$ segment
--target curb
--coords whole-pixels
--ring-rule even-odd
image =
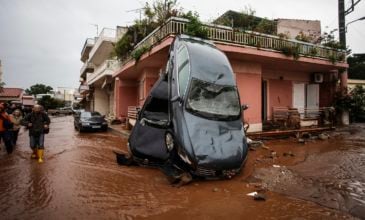
[[[128,138],[130,135],[130,131],[125,131],[116,129],[112,127],[108,126],[108,131],[109,131],[113,134],[120,136],[124,138]]]

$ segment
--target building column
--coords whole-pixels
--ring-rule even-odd
[[[119,93],[120,89],[119,90],[120,85],[120,81],[119,77],[117,77],[115,78],[114,91],[114,98],[113,103],[114,101],[114,108],[115,116],[118,120],[120,116],[120,110],[119,103],[120,97]]]
[[[346,96],[348,92],[348,73],[346,69],[345,71],[341,72],[340,73],[340,88],[343,93],[343,94],[341,95]],[[342,111],[341,114],[341,123],[344,125],[348,125],[350,124],[349,115],[349,111]]]
[[[340,86],[341,90],[346,91],[346,95],[347,94],[348,78],[348,73],[346,69],[345,71],[341,72],[340,73]]]

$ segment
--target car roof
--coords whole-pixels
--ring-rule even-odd
[[[190,64],[191,76],[198,79],[216,84],[223,85],[236,85],[236,84],[231,66],[226,55],[215,46],[212,42],[195,37],[191,37],[184,35],[178,37],[179,42],[187,47],[189,55]]]

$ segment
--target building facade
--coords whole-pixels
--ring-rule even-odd
[[[347,71],[348,66],[345,60],[345,51],[336,50],[308,43],[292,40],[282,39],[276,36],[253,33],[238,32],[229,27],[211,25],[207,25],[209,39],[213,41],[218,48],[226,54],[234,71],[242,103],[250,105],[244,116],[244,120],[250,124],[249,132],[262,131],[264,122],[272,120],[274,108],[281,107],[302,109],[309,108],[317,108],[330,106],[336,89],[337,81],[340,80],[342,88],[347,86]],[[161,27],[157,29],[137,45],[135,49],[148,45],[153,45],[152,49],[141,57],[138,62],[134,60],[126,60],[118,71],[113,74],[115,81],[115,91],[114,100],[116,108],[116,115],[119,119],[128,117],[128,109],[134,106],[142,106],[159,74],[165,69],[168,55],[169,47],[173,41],[175,34],[183,33],[186,26],[187,21],[179,18],[171,18]],[[298,56],[284,54],[283,48],[298,48]],[[336,57],[336,62],[331,61],[331,57]]]
[[[116,58],[111,56],[115,43],[122,37],[127,28],[119,26],[115,29],[104,28],[98,36],[94,38],[90,38],[86,40],[81,53],[81,61],[84,63],[80,71],[80,82],[79,93],[84,97],[80,103],[84,106],[86,110],[97,111],[104,115],[107,115],[112,117],[115,115],[114,98],[114,80],[111,78],[114,71],[119,68],[120,64]]]

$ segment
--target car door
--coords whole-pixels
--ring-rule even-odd
[[[169,117],[169,103],[168,80],[167,73],[159,78],[153,87],[143,106],[141,111],[139,113],[137,122],[133,128],[129,141],[129,146],[133,155],[141,159],[156,160],[168,160],[169,154],[165,145],[165,136],[166,130],[169,126],[170,122]]]

